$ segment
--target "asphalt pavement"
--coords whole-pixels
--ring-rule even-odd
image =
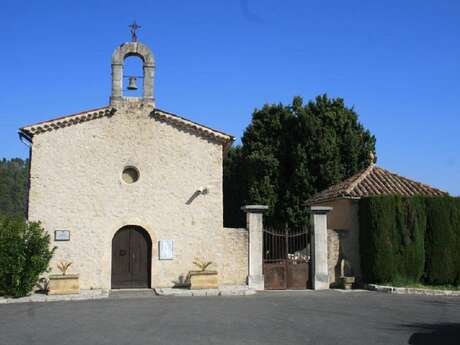
[[[218,297],[160,297],[133,294],[125,298],[111,298],[103,300],[12,304],[0,305],[0,345],[6,345],[45,345],[153,344],[157,345],[194,344],[346,344],[406,344],[441,345],[460,344],[460,297],[437,297],[389,295],[375,292],[301,291],[297,292],[265,292],[252,296]]]

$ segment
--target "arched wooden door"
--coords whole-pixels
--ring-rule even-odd
[[[133,288],[150,288],[151,266],[151,251],[152,247],[151,240],[147,232],[140,227],[132,226],[126,226],[119,230],[115,235],[112,241],[112,268],[111,285],[112,289]]]

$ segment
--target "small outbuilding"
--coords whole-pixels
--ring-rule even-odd
[[[328,268],[329,282],[331,286],[336,285],[337,279],[341,273],[343,259],[347,262],[348,274],[355,276],[358,283],[361,279],[361,268],[359,248],[359,200],[365,197],[386,195],[413,196],[427,196],[432,197],[449,195],[448,193],[419,182],[409,179],[379,167],[372,163],[369,167],[349,178],[318,193],[308,200],[308,206],[327,206],[333,208],[328,215],[328,243],[327,247],[328,253]]]

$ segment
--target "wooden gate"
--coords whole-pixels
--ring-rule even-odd
[[[286,229],[282,230],[264,229],[263,243],[264,257],[264,262],[263,267],[264,275],[265,289],[304,289],[309,288],[310,260],[309,232],[307,227],[299,230],[292,230]]]

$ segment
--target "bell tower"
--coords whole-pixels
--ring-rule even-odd
[[[128,97],[129,99],[136,98],[155,107],[154,88],[155,60],[152,52],[147,46],[137,41],[136,29],[140,27],[134,22],[130,27],[133,29],[131,31],[132,41],[124,43],[117,48],[115,50],[112,56],[112,91],[110,99],[110,104],[115,105],[128,99],[127,97],[123,95],[123,74],[125,59],[131,56],[135,56],[141,59],[143,63],[143,77],[139,77],[143,79],[143,93],[142,97]],[[129,77],[129,84],[128,89],[132,89],[135,85],[136,77]]]

